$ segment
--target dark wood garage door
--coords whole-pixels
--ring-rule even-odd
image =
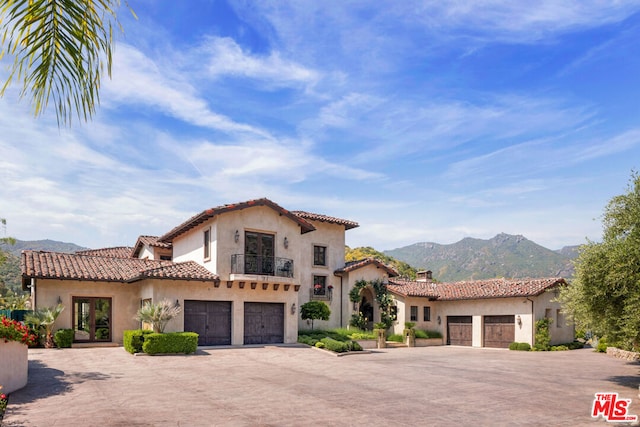
[[[470,346],[472,345],[472,316],[447,316],[447,344],[451,345]]]
[[[195,332],[199,334],[198,345],[202,346],[221,345],[231,345],[231,302],[227,301],[194,301],[186,300],[184,303],[184,331]]]
[[[246,302],[244,306],[244,344],[263,344],[284,343],[284,304],[280,303],[258,303]]]
[[[508,348],[510,343],[512,343],[515,339],[515,315],[502,315],[500,316],[484,316],[484,347],[503,348]]]

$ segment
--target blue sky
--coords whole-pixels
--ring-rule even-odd
[[[289,210],[304,210],[358,221],[361,227],[347,232],[347,244],[386,250],[424,241],[452,243],[466,237],[489,238],[501,232],[520,234],[551,249],[601,238],[601,212],[611,197],[626,191],[632,170],[640,169],[640,54],[640,1],[522,2],[484,1],[427,2],[365,1],[187,1],[128,0],[139,20],[123,8],[119,11],[125,34],[117,36],[112,79],[103,81],[99,111],[93,121],[58,130],[53,114],[34,119],[27,100],[19,101],[15,86],[0,101],[0,216],[7,219],[7,234],[26,240],[50,238],[92,247],[132,245],[140,234],[160,235],[205,208],[267,196]],[[6,77],[6,58],[0,64],[0,81]]]

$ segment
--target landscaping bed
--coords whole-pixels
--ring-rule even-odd
[[[363,352],[363,346],[359,343],[363,340],[371,340],[375,344],[375,336],[373,333],[355,329],[349,329],[340,328],[329,330],[305,330],[299,331],[298,342],[336,353]]]

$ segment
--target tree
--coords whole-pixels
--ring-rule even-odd
[[[154,332],[159,333],[163,333],[167,323],[179,314],[181,310],[179,306],[172,303],[165,299],[156,304],[146,303],[139,309],[135,317],[135,319],[145,323],[151,324]]]
[[[317,319],[326,321],[329,320],[331,312],[329,307],[324,302],[320,301],[309,301],[301,306],[301,316],[303,320],[311,319],[311,327],[313,331],[314,325],[314,320]]]
[[[579,327],[591,330],[598,335],[606,336],[608,343],[628,349],[640,350],[640,267],[640,199],[640,175],[633,171],[627,193],[612,198],[606,207],[603,217],[603,238],[601,243],[589,242],[581,247],[579,256],[575,263],[576,267],[575,279],[569,287],[561,291],[559,299],[564,305],[565,312],[574,319]]]
[[[45,343],[46,348],[54,348],[53,331],[53,326],[58,317],[64,309],[64,305],[58,304],[57,306],[53,307],[42,308],[25,315],[25,323],[33,326],[35,329],[40,330],[44,329]]]
[[[111,77],[113,27],[117,25],[121,29],[115,10],[120,6],[120,0],[86,0],[64,1],[40,0],[4,0],[0,5],[0,59],[9,54],[14,58],[9,75],[0,92],[1,97],[14,79],[21,80],[23,84],[20,97],[30,94],[35,115],[39,116],[47,107],[50,99],[54,102],[58,124],[70,124],[74,113],[86,121],[92,117],[99,102],[100,82],[104,69]]]

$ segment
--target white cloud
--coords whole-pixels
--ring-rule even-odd
[[[150,106],[164,113],[191,124],[230,133],[249,133],[268,138],[270,133],[262,129],[246,124],[237,122],[226,116],[216,113],[210,109],[206,100],[200,97],[195,87],[186,80],[177,77],[175,70],[165,70],[156,62],[137,49],[125,44],[120,44],[114,58],[113,79],[104,83],[104,106],[115,108],[120,103],[140,104]]]
[[[282,86],[313,85],[319,80],[320,74],[316,71],[305,67],[295,62],[284,59],[279,52],[273,51],[267,55],[260,56],[243,51],[242,47],[231,38],[208,37],[202,49],[209,55],[207,69],[210,77],[216,77],[229,75],[263,81],[278,87]]]

